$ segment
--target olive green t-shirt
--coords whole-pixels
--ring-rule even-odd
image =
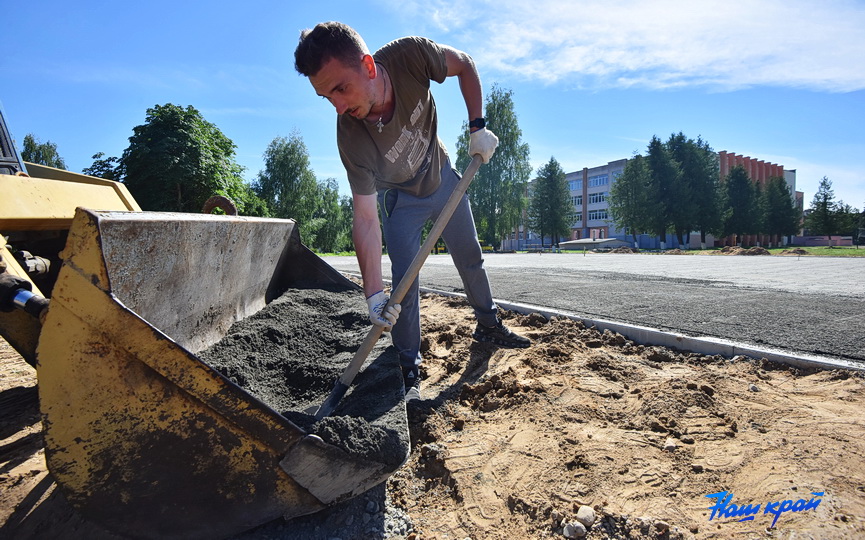
[[[434,41],[419,37],[408,37],[396,40],[379,49],[373,56],[376,62],[385,68],[392,82],[395,102],[394,116],[379,132],[375,124],[343,114],[338,116],[337,129],[337,142],[341,158],[346,169],[352,192],[363,195],[373,194],[382,189],[395,188],[422,198],[431,194],[439,187],[441,168],[447,158],[447,151],[438,138],[436,107],[430,89],[430,79],[442,84],[448,74],[444,51]]]

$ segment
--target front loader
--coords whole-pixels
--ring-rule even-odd
[[[197,354],[223,337],[233,323],[254,314],[291,287],[357,287],[302,244],[294,220],[202,214],[142,212],[123,184],[32,164],[7,160],[8,169],[0,177],[0,333],[36,370],[48,470],[71,505],[87,519],[123,536],[153,538],[220,538],[241,532],[277,518],[309,514],[361,493],[385,480],[400,466],[355,457],[305,431],[203,362]]]

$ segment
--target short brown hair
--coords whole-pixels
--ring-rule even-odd
[[[308,77],[315,75],[328,60],[336,58],[346,65],[351,66],[358,63],[363,55],[368,54],[367,46],[361,37],[354,29],[343,23],[337,22],[326,22],[317,24],[313,29],[302,30],[298,45],[295,51],[295,67],[298,73]]]

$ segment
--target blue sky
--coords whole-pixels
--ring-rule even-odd
[[[674,131],[705,139],[712,147],[797,169],[797,190],[803,191],[807,208],[823,175],[832,180],[835,197],[858,209],[865,204],[865,2],[859,0],[650,0],[636,1],[494,0],[244,1],[150,1],[134,2],[33,0],[6,5],[0,98],[10,130],[19,143],[27,133],[56,144],[70,171],[89,167],[93,153],[121,156],[134,127],[144,123],[147,108],[160,104],[193,105],[237,145],[237,161],[246,168],[245,178],[253,179],[263,165],[262,155],[271,139],[297,131],[306,143],[317,178],[337,178],[341,195],[350,193],[335,145],[335,112],[293,68],[293,53],[300,30],[325,20],[340,20],[356,27],[372,50],[403,35],[422,35],[463,50],[475,57],[485,89],[495,84],[512,91],[519,122],[535,170],[554,157],[567,173],[644,152],[653,134],[665,140]],[[440,110],[440,136],[452,154],[466,112],[455,79],[432,87]]]

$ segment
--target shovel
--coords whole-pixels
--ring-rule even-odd
[[[420,269],[446,226],[477,171],[482,163],[481,155],[474,155],[472,160],[466,169],[460,181],[452,193],[434,224],[427,237],[402,279],[392,293],[385,310],[391,306],[400,303],[406,295],[411,284],[419,274]],[[319,420],[331,414],[344,396],[352,382],[383,332],[385,328],[374,324],[349,364],[335,384],[330,394],[314,414],[315,418]]]

